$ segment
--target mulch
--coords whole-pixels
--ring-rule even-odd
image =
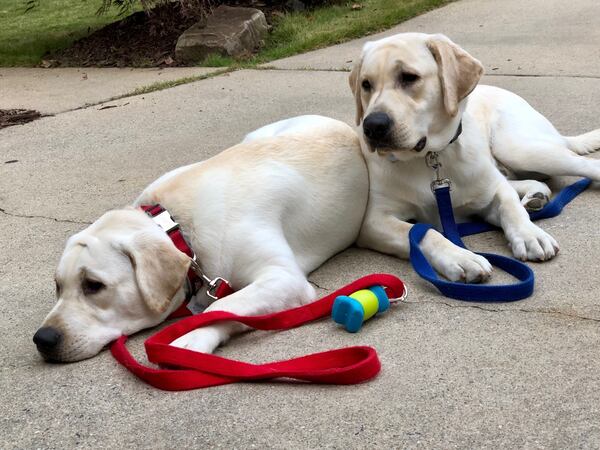
[[[71,47],[47,54],[43,58],[42,67],[137,67],[178,66],[186,64],[176,60],[175,47],[178,37],[188,28],[204,18],[206,11],[182,9],[179,2],[169,2],[155,7],[149,12],[137,12],[117,22],[108,25],[75,42]],[[290,8],[280,1],[258,0],[220,0],[212,3],[226,3],[231,6],[241,6],[252,7],[262,10],[269,24],[273,22],[275,16],[282,14]],[[321,3],[336,0],[304,0],[303,4],[310,8],[315,3]]]
[[[15,125],[19,125],[27,123],[42,117],[41,113],[39,111],[23,109],[10,109],[6,110],[0,109],[0,129],[11,126]]]
[[[198,17],[188,14],[183,14],[178,3],[171,3],[155,7],[150,15],[143,12],[137,12],[117,22],[110,24],[75,42],[71,47],[45,55],[41,64],[46,67],[68,66],[87,67],[127,67],[178,66],[175,57],[175,45],[180,34],[192,25],[198,21]]]

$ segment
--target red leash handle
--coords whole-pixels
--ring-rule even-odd
[[[335,298],[340,295],[349,295],[356,291],[376,285],[384,285],[390,298],[399,298],[405,291],[404,283],[397,277],[387,274],[374,274],[361,278],[315,302],[289,310],[261,316],[239,316],[229,312],[213,311],[189,317],[165,328],[146,340],[145,347],[150,362],[169,368],[159,369],[144,366],[134,359],[125,346],[127,337],[123,336],[112,344],[111,351],[116,360],[139,378],[155,387],[166,390],[188,390],[244,381],[264,380],[284,377],[309,382],[332,384],[352,384],[366,381],[377,375],[381,367],[376,351],[372,347],[360,346],[342,348],[271,363],[253,364],[171,346],[172,341],[197,328],[226,320],[236,321],[260,330],[280,330],[293,328],[329,315]]]

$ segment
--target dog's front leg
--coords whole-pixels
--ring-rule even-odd
[[[299,269],[290,269],[277,267],[268,269],[252,283],[240,290],[211,304],[204,312],[215,311],[225,311],[244,316],[253,316],[267,314],[295,307],[310,302],[316,298],[316,294],[313,288]],[[250,328],[237,322],[222,322],[194,330],[173,341],[170,345],[207,353],[211,353],[220,345],[225,343],[235,334],[248,330]]]
[[[421,242],[421,248],[424,254],[436,271],[451,281],[482,282],[491,276],[492,267],[486,259],[468,250],[455,245],[438,232],[434,230],[429,230]],[[391,214],[371,210],[365,219],[357,245],[384,253],[391,254],[404,259],[408,259],[410,251],[409,240],[408,236],[412,225],[399,219]]]
[[[500,182],[495,192],[493,200],[489,207],[485,210],[484,218],[489,222],[503,229],[515,257],[524,261],[544,261],[552,258],[559,252],[559,246],[553,237],[531,222],[528,214],[521,202],[518,194],[507,180]]]

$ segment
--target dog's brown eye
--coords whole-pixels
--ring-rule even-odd
[[[104,289],[107,286],[101,282],[89,279],[84,279],[82,282],[82,290],[85,295],[92,295],[97,293]]]
[[[408,86],[413,84],[419,80],[420,79],[419,75],[412,73],[406,72],[402,72],[400,75],[400,83],[404,86]]]
[[[371,87],[371,82],[370,84],[369,80],[365,79],[362,83],[362,88],[366,91],[370,91],[372,86]]]

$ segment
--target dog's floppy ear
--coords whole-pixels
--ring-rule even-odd
[[[363,110],[361,96],[361,89],[359,77],[362,64],[362,56],[354,65],[349,77],[349,84],[354,96],[356,105],[356,126],[360,125],[363,115]]]
[[[129,258],[133,267],[137,284],[144,300],[151,311],[160,315],[166,311],[174,296],[184,283],[191,261],[189,257],[178,250],[168,238],[158,237],[155,233],[143,231],[135,234],[132,238],[121,244],[121,249]],[[156,231],[162,233],[161,229]]]
[[[443,92],[445,109],[450,116],[455,116],[458,111],[458,105],[476,86],[483,74],[483,67],[481,63],[460,47],[454,43],[444,35],[435,35],[426,43],[438,65],[439,77]]]

